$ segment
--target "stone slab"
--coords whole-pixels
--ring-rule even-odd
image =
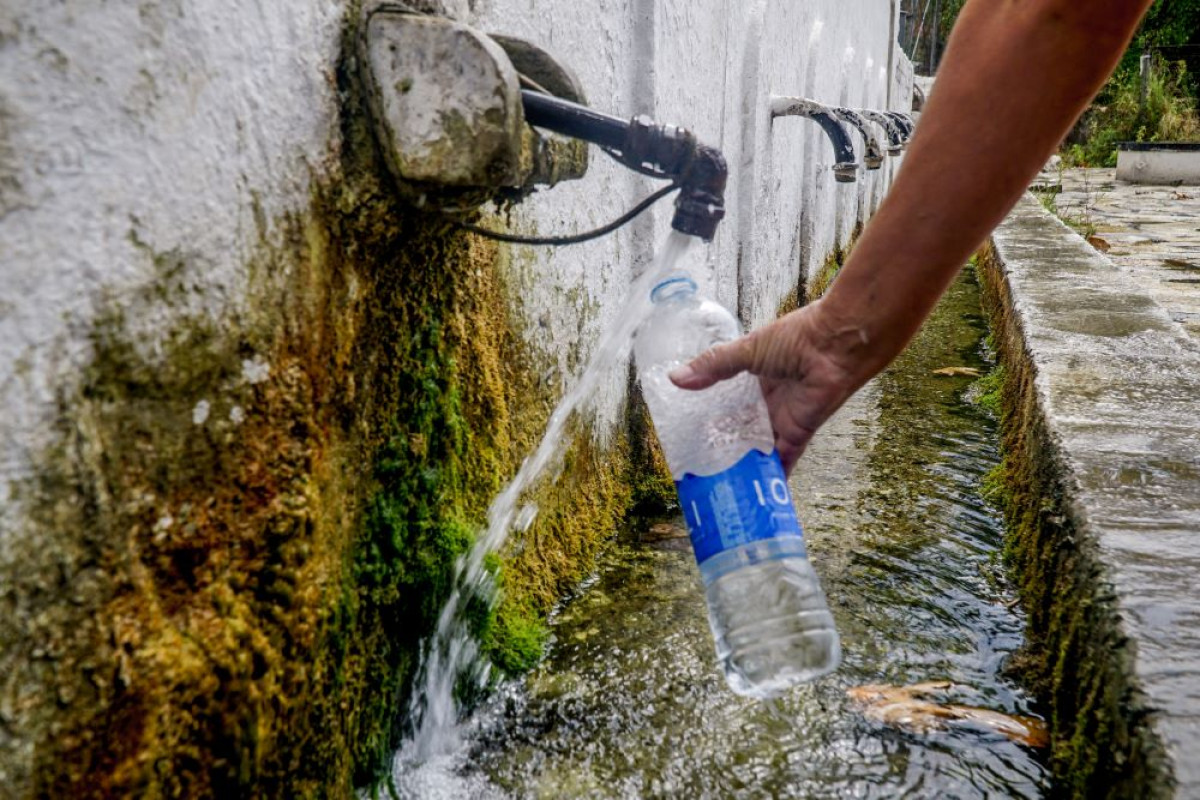
[[[1111,596],[1133,651],[1133,669],[1144,699],[1142,709],[1172,762],[1178,798],[1200,797],[1200,772],[1193,757],[1200,745],[1200,548],[1200,344],[1174,318],[1178,312],[1163,305],[1164,296],[1147,290],[1147,277],[1099,253],[1032,197],[1027,195],[995,233],[994,245],[1012,296],[1036,382],[1038,402],[1051,436],[1061,450],[1077,535],[1095,544],[1103,571],[1095,596]],[[1169,228],[1160,235],[1165,245],[1173,239]],[[1126,211],[1126,228],[1133,228],[1132,211]]]
[[[1052,205],[1057,214],[1070,225],[1090,237],[1089,241],[1107,256],[1116,269],[1124,272],[1138,284],[1144,293],[1168,310],[1173,319],[1194,336],[1200,336],[1200,188],[1138,185],[1119,180],[1113,169],[1047,169],[1039,177],[1035,185],[1055,189]]]
[[[1190,149],[1119,149],[1116,173],[1119,179],[1134,183],[1158,185],[1200,185],[1200,151],[1194,147]]]

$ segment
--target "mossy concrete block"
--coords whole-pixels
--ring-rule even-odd
[[[1008,548],[1031,622],[1034,673],[1049,704],[1054,740],[1053,765],[1064,792],[1077,797],[1194,797],[1200,794],[1200,770],[1188,753],[1196,749],[1200,693],[1200,525],[1200,346],[1136,283],[1029,196],[997,230],[982,268],[998,348],[1006,370],[1003,429],[1010,529]]]
[[[364,73],[382,147],[395,172],[408,181],[460,187],[496,187],[516,184],[519,179],[522,144],[523,118],[517,72],[498,43],[474,29],[448,19],[398,12],[383,6],[367,16],[363,45]]]

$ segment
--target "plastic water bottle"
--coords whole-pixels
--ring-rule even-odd
[[[840,661],[840,641],[817,578],[807,557],[802,531],[794,509],[758,379],[746,372],[701,391],[682,390],[669,381],[668,372],[713,346],[736,338],[741,333],[736,318],[717,302],[700,296],[692,279],[676,275],[658,284],[651,292],[652,313],[637,331],[634,348],[641,387],[677,488],[706,593],[710,621],[719,660],[731,690],[741,695],[767,699],[837,668]]]

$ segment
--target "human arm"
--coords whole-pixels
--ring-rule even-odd
[[[863,233],[829,291],[822,298],[738,340],[705,353],[670,376],[680,387],[699,390],[747,369],[761,378],[784,465],[790,471],[816,429],[853,393],[887,365],[905,347],[968,257],[1008,212],[1114,68],[1151,0],[968,0],[950,37],[935,87],[891,191]]]

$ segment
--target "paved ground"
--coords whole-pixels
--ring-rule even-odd
[[[1118,269],[1127,274],[1193,336],[1200,336],[1200,187],[1150,186],[1116,182],[1114,169],[1065,169],[1044,171],[1037,182],[1042,187],[1061,187],[1053,202],[1056,213],[1111,259]]]
[[[1200,616],[1200,190],[1116,184],[1111,169],[1062,172],[1062,191],[1054,201],[1058,212],[1089,234],[1102,255],[1048,214],[1032,196],[1024,199],[997,231],[993,239],[1026,355],[1035,376],[1038,409],[1046,424],[1045,449],[1054,450],[1074,539],[1091,548],[1101,567],[1090,596],[1053,602],[1114,602],[1128,642],[1134,676],[1144,695],[1137,703],[1170,755],[1179,799],[1200,796]]]

